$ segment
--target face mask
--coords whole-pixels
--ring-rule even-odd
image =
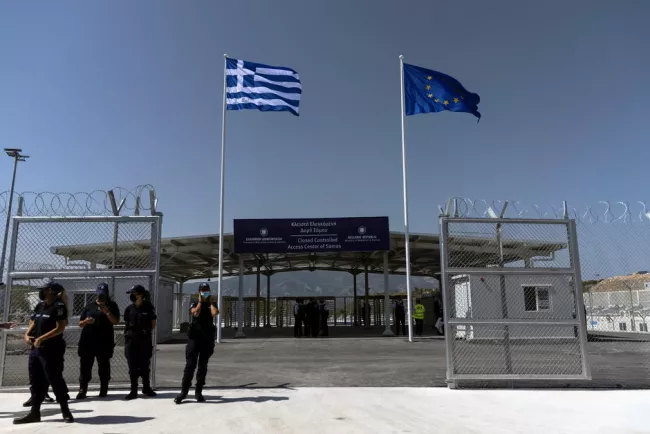
[[[40,301],[44,301],[46,297],[46,290],[44,289],[39,289],[39,293],[38,293]]]
[[[211,292],[201,292],[200,295],[202,298],[206,298],[210,297]]]
[[[102,304],[106,303],[107,299],[107,296],[104,294],[99,294],[97,298],[98,302]]]
[[[130,300],[133,302],[137,301],[135,300],[137,299],[135,294],[131,293],[130,296]]]

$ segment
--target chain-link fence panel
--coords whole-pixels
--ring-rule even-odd
[[[474,218],[445,218],[441,219],[443,249],[442,253],[445,314],[448,369],[447,380],[560,379],[581,379],[589,377],[586,349],[586,331],[581,298],[576,280],[579,275],[577,247],[574,226],[567,220],[545,221]]]
[[[650,214],[645,202],[601,202],[583,207],[572,207],[563,202],[553,206],[528,205],[510,201],[503,217],[511,218],[552,219],[570,218],[576,220],[576,226],[585,313],[589,340],[588,347],[592,376],[592,380],[589,384],[598,387],[650,387],[650,335],[648,331],[650,318],[650,255],[648,248],[650,244]],[[493,216],[502,210],[505,202],[453,198],[447,210],[453,215],[468,218]]]
[[[117,304],[122,321],[125,309],[131,304],[127,291],[134,285],[141,285],[148,289],[150,301],[156,307],[159,302],[159,249],[160,217],[69,217],[65,218],[19,217],[14,219],[7,287],[3,320],[17,323],[17,328],[7,331],[7,338],[2,343],[0,382],[1,387],[26,387],[29,383],[27,365],[29,347],[23,340],[32,313],[39,302],[38,288],[51,278],[66,288],[62,299],[67,304],[69,317],[64,336],[67,345],[64,376],[69,385],[76,386],[79,376],[79,343],[82,331],[78,323],[86,308],[97,303],[96,289],[99,283],[108,283],[110,299]],[[114,329],[115,346],[111,366],[111,381],[115,384],[129,383],[128,368],[124,354],[124,328],[119,323]],[[95,365],[92,383],[98,383],[98,378]],[[152,372],[155,372],[155,354],[152,363]],[[156,332],[154,332],[154,346],[156,341]]]

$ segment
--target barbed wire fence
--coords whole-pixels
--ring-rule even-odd
[[[108,190],[97,190],[90,192],[79,192],[75,193],[67,192],[14,192],[12,215],[53,217],[54,216],[113,216],[114,212],[109,194],[113,194],[117,203],[122,205],[119,209],[119,215],[133,215],[148,214],[151,210],[150,194],[156,195],[153,185],[139,185],[132,189],[118,187]],[[9,191],[0,192],[0,246],[4,240],[4,225],[7,215],[9,204]],[[11,224],[6,238],[11,239]],[[4,276],[0,276],[0,282],[4,282]],[[3,269],[6,270],[7,255]]]
[[[583,294],[589,339],[589,352],[592,365],[593,384],[624,387],[650,387],[650,209],[646,201],[601,201],[583,206],[577,206],[564,202],[543,206],[516,201],[496,200],[478,200],[456,197],[440,207],[441,213],[448,212],[450,216],[474,218],[495,218],[503,212],[504,218],[553,219],[571,218],[576,221],[580,267],[582,278]],[[613,356],[616,360],[615,366],[610,365]],[[513,239],[522,234],[509,234]],[[551,299],[550,308],[555,308]]]

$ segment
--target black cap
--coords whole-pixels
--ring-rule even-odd
[[[200,290],[206,290],[210,291],[210,287],[208,283],[203,282],[203,283],[200,284],[198,288]]]
[[[140,294],[146,294],[147,291],[145,289],[142,285],[134,285],[131,289],[127,291],[127,294],[133,293]]]
[[[52,290],[55,294],[58,294],[65,290],[64,289],[63,286],[53,281],[49,281],[37,289],[48,289]]]
[[[103,294],[107,295],[109,292],[109,288],[108,284],[104,283],[101,283],[97,285],[96,290],[96,294]]]

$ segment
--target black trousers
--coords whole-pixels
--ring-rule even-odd
[[[149,385],[150,365],[153,349],[150,337],[149,340],[145,339],[128,340],[125,344],[125,358],[126,356],[131,381],[137,381],[138,377],[143,379],[143,385]]]
[[[302,335],[302,319],[299,315],[294,315],[295,322],[294,325],[294,337],[301,337]]]
[[[215,344],[214,339],[206,338],[200,338],[198,339],[189,339],[186,348],[186,363],[182,383],[182,390],[188,391],[191,386],[192,380],[196,369],[196,387],[201,390],[204,385],[207,373],[208,362],[214,351]]]
[[[424,320],[422,319],[415,319],[415,324],[416,322],[415,328],[415,332],[417,336],[422,336],[423,330],[423,324]]]
[[[319,329],[319,320],[318,318],[314,318],[311,322],[310,327],[311,336],[314,337],[318,337]]]
[[[92,369],[96,358],[98,365],[98,373],[101,385],[105,386],[109,384],[111,373],[110,360],[112,355],[106,351],[88,351],[86,352],[80,352],[80,371],[79,384],[82,389],[86,389],[92,378]]]
[[[395,331],[396,335],[399,335],[401,330],[403,335],[406,335],[406,328],[405,319],[404,317],[396,316],[396,324]]]
[[[308,337],[311,335],[310,330],[310,323],[312,322],[309,317],[308,317],[303,320],[304,330],[304,336]]]
[[[64,364],[65,342],[46,348],[32,348],[29,355],[28,364],[31,397],[33,406],[40,407],[47,393],[50,384],[59,404],[69,401],[68,388],[63,377]]]
[[[321,336],[328,336],[328,328],[327,317],[323,318],[325,319],[321,319]]]

